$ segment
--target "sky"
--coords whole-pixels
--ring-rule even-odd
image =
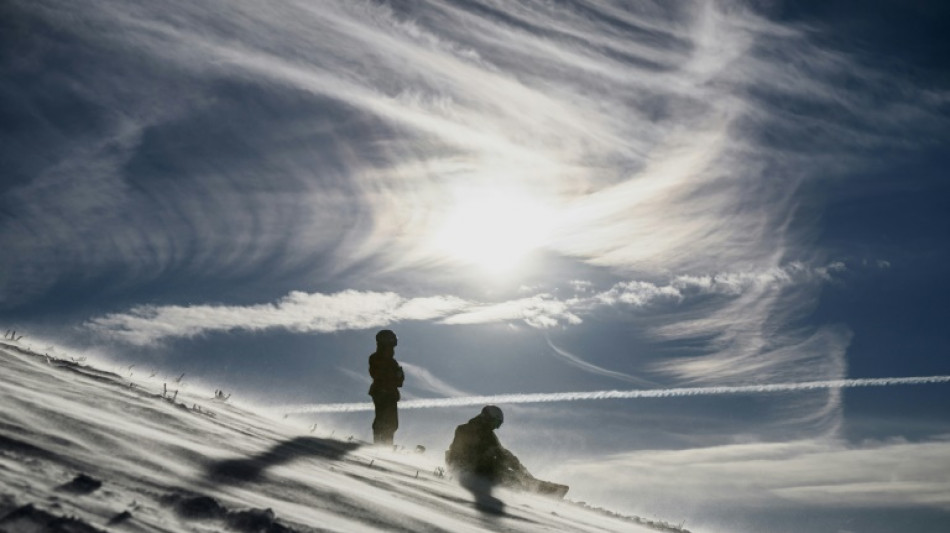
[[[103,360],[129,371],[179,375],[309,420],[368,437],[372,412],[313,413],[314,405],[368,402],[366,362],[379,328],[396,330],[406,400],[498,396],[507,418],[499,436],[529,467],[571,485],[574,496],[638,515],[683,515],[698,531],[801,531],[793,516],[811,516],[813,531],[943,531],[950,522],[950,385],[943,383],[832,387],[660,398],[614,398],[532,403],[529,395],[724,387],[950,375],[949,305],[950,168],[950,41],[943,35],[950,9],[939,2],[619,1],[248,1],[14,0],[0,4],[0,321],[38,347]],[[397,441],[442,449],[477,406],[402,409]]]

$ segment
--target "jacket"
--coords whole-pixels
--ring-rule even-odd
[[[396,400],[400,399],[400,394],[397,388],[402,387],[404,380],[404,373],[402,367],[396,362],[395,358],[382,355],[378,353],[373,353],[369,358],[369,374],[374,379],[367,394],[373,396],[390,394],[395,396]]]
[[[495,472],[506,455],[507,450],[502,447],[488,420],[481,416],[476,416],[464,424],[457,426],[453,440],[445,456],[446,464],[454,469],[488,475]]]

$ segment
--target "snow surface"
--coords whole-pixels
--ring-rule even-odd
[[[0,531],[13,533],[40,531],[318,531],[401,531],[622,532],[686,531],[665,523],[623,516],[577,502],[495,489],[491,491],[464,488],[442,472],[442,450],[422,451],[376,447],[352,438],[302,426],[230,400],[214,399],[214,392],[197,390],[176,376],[137,377],[131,367],[125,375],[101,370],[79,361],[42,354],[10,341],[0,343]]]

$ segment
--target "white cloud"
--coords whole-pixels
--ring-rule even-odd
[[[684,506],[712,509],[723,506],[727,508],[772,507],[786,505],[788,501],[831,506],[883,507],[904,506],[931,506],[950,510],[950,440],[942,439],[920,442],[898,440],[849,445],[836,440],[816,439],[777,443],[749,443],[680,450],[643,450],[587,461],[571,461],[555,470],[557,478],[572,479],[572,489],[609,503],[620,494],[629,501],[675,501]],[[610,492],[600,489],[606,480],[610,480]]]
[[[547,293],[496,303],[475,302],[448,295],[408,298],[389,292],[347,290],[332,294],[292,292],[275,303],[244,306],[206,305],[184,306],[137,306],[124,313],[114,313],[90,319],[85,325],[94,332],[133,344],[147,345],[164,338],[191,337],[209,332],[283,330],[302,333],[322,333],[345,330],[374,328],[405,320],[435,321],[446,325],[465,325],[510,322],[521,323],[540,329],[581,324],[583,315],[602,307],[627,306],[640,308],[661,303],[680,303],[692,294],[686,288],[699,287],[702,294],[717,294],[734,299],[746,292],[784,286],[793,282],[806,283],[814,279],[803,266],[795,264],[785,269],[774,269],[763,273],[723,274],[715,276],[677,277],[669,284],[660,286],[649,282],[633,281],[618,283],[606,291],[594,292],[590,296],[561,299]]]
[[[652,283],[640,281],[631,281],[618,283],[608,290],[594,295],[595,299],[607,305],[625,304],[640,307],[647,305],[661,299],[677,302],[683,299],[681,292],[676,288],[670,285],[660,287]]]
[[[590,291],[593,287],[593,282],[586,280],[570,280],[569,284],[576,293],[585,293]]]
[[[293,292],[275,303],[246,306],[138,306],[125,313],[115,313],[92,319],[86,325],[94,331],[133,344],[145,345],[167,337],[191,337],[208,332],[222,332],[239,330],[260,331],[271,329],[283,329],[294,332],[322,332],[379,327],[398,320],[413,320],[434,319],[456,310],[464,303],[460,300],[444,297],[406,299],[394,293],[366,292],[348,290],[333,294]]]
[[[460,312],[471,307],[472,303],[453,296],[434,296],[436,297],[418,298],[413,298],[406,301],[398,308],[395,318],[402,320],[431,320]]]
[[[543,329],[553,327],[563,323],[570,324],[577,324],[581,322],[580,318],[571,311],[568,303],[556,299],[549,295],[542,294],[536,296],[494,304],[479,305],[441,320],[442,323],[454,325],[489,323],[521,320],[531,326]]]

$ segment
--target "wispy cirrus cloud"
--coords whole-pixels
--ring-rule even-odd
[[[414,389],[420,389],[443,396],[464,396],[469,394],[467,392],[455,387],[436,376],[426,368],[403,361],[400,364],[412,379]],[[407,394],[406,399],[412,399]]]
[[[798,256],[800,242],[789,226],[801,183],[824,176],[853,150],[906,142],[909,125],[919,131],[938,121],[941,97],[891,79],[848,55],[816,46],[810,29],[780,25],[741,3],[552,4],[545,2],[407,2],[394,6],[372,2],[285,2],[278,8],[249,1],[152,5],[115,0],[96,2],[45,0],[11,7],[10,16],[38,30],[19,36],[31,54],[3,66],[8,90],[44,120],[22,120],[29,137],[49,141],[21,146],[14,160],[22,178],[4,192],[3,242],[8,281],[0,303],[9,306],[28,301],[65,276],[116,271],[124,283],[153,283],[181,276],[239,280],[260,272],[328,277],[359,264],[369,277],[382,271],[407,274],[462,260],[433,245],[434,236],[457,209],[458,189],[513,192],[559,214],[546,241],[533,244],[587,263],[649,274],[767,268],[777,257]],[[58,75],[55,81],[18,77],[22,65]],[[60,135],[73,123],[87,124],[79,135]],[[785,130],[782,144],[773,143],[765,133]],[[896,105],[865,105],[884,97]],[[822,150],[803,155],[802,143]],[[73,109],[75,114],[54,116],[56,109]],[[868,85],[881,88],[870,95],[859,89]]]
[[[655,388],[657,385],[651,381],[624,373],[604,368],[583,360],[574,354],[557,346],[551,341],[549,337],[546,337],[547,344],[555,354],[570,364],[587,372],[605,376],[620,380],[625,382],[632,383],[649,388]]]

